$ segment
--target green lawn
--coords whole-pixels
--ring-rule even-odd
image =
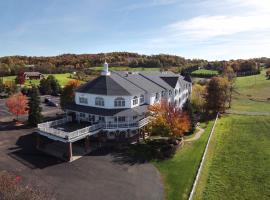
[[[185,143],[183,147],[179,149],[172,159],[164,161],[157,161],[153,162],[162,175],[165,187],[166,199],[172,200],[175,199],[187,199],[190,191],[192,187],[193,181],[196,175],[196,172],[200,162],[205,146],[213,124],[211,121],[207,126],[205,132],[199,139],[191,143]]]
[[[209,147],[209,151],[207,155],[205,164],[197,188],[194,199],[217,199],[221,200],[234,199],[240,200],[248,199],[252,200],[257,199],[270,199],[270,172],[269,168],[270,164],[270,117],[260,116],[253,117],[249,116],[245,116],[229,115],[220,119],[217,124],[216,129]]]
[[[195,75],[197,74],[201,74],[212,75],[218,75],[219,74],[218,71],[214,70],[200,69],[196,70],[191,73]]]
[[[248,111],[253,112],[253,111],[262,112],[270,112],[270,80],[267,80],[265,76],[265,70],[264,70],[260,73],[262,74],[257,75],[242,77],[238,77],[236,81],[236,90],[237,92],[233,94],[232,110],[244,111]]]
[[[73,80],[70,77],[70,73],[66,73],[64,74],[52,74],[59,82],[61,86],[64,86],[69,80]],[[27,86],[29,86],[33,84],[35,85],[39,85],[40,80],[27,80],[24,85]],[[7,80],[15,80],[16,76],[5,76],[7,77],[3,77],[3,81],[5,82]],[[46,76],[50,75],[48,74],[44,75]]]

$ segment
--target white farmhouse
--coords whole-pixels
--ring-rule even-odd
[[[135,72],[117,71],[109,72],[108,65],[105,61],[103,70],[99,77],[79,87],[75,92],[75,102],[66,106],[66,118],[56,121],[39,124],[39,134],[55,141],[59,141],[63,143],[67,143],[69,148],[68,159],[72,158],[72,143],[83,139],[92,140],[88,138],[101,135],[108,140],[116,140],[132,138],[138,138],[141,129],[149,122],[148,117],[148,106],[160,102],[163,98],[169,103],[180,107],[184,104],[191,93],[192,87],[191,80],[172,72]],[[76,130],[68,130],[71,123],[79,124],[86,127]],[[89,150],[89,141],[85,141],[87,153]]]

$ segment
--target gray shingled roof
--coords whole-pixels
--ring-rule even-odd
[[[105,95],[124,95],[122,96],[129,95],[136,95],[141,94],[146,92],[142,89],[136,86],[130,82],[124,79],[118,75],[113,73],[110,74],[112,75],[106,76],[100,76],[97,78],[83,85],[76,90],[76,92],[87,93]]]
[[[163,88],[151,81],[145,78],[138,72],[133,73],[129,73],[124,71],[117,71],[112,73],[117,73],[118,75],[132,83],[138,87],[142,89],[146,92],[153,93],[160,92],[164,90],[164,88]]]
[[[148,105],[145,104],[140,106],[135,107],[130,109],[130,108],[112,109],[108,109],[96,107],[86,106],[80,105],[73,103],[72,103],[65,106],[65,109],[74,111],[92,114],[96,115],[109,116],[129,116],[140,115],[146,113],[148,110]]]

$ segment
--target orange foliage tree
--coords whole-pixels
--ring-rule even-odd
[[[12,95],[6,100],[6,105],[8,109],[9,112],[15,115],[16,115],[17,121],[19,115],[27,114],[28,110],[28,100],[26,96],[21,93],[17,93]]]
[[[65,86],[60,97],[60,104],[63,110],[64,108],[65,110],[65,107],[68,103],[72,103],[74,100],[74,89],[75,89],[80,86],[80,81],[78,80],[70,80]]]
[[[79,80],[74,80],[76,79],[72,80],[69,80],[65,86],[70,86],[74,88],[78,88],[76,87],[80,86],[80,84],[81,84]]]
[[[191,124],[188,115],[179,108],[172,104],[170,106],[165,99],[160,102],[153,105],[150,105],[148,109],[153,115],[153,119],[150,125],[152,128],[153,132],[158,132],[160,133],[155,133],[164,136],[177,137],[181,137],[190,130]]]

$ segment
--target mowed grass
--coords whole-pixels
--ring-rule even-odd
[[[200,69],[193,71],[192,74],[199,74],[214,75],[218,75],[219,74],[218,71],[214,70]]]
[[[68,73],[65,73],[63,74],[50,74],[52,75],[58,80],[60,85],[63,86],[70,80],[73,80],[70,75],[72,74]],[[28,86],[29,86],[33,84],[34,85],[39,85],[40,81],[41,80],[26,80],[25,84],[23,85]],[[7,80],[15,80],[16,76],[5,76],[7,77],[3,77],[3,81],[5,82]],[[46,78],[49,74],[45,74]]]
[[[200,177],[194,199],[221,200],[235,199],[240,200],[253,200],[258,199],[262,200],[270,199],[270,122],[270,117],[260,116],[246,116],[228,115],[230,116],[222,117],[218,122],[213,137],[210,144],[205,164]]]
[[[178,150],[174,157],[168,160],[164,161],[157,161],[153,162],[153,163],[161,173],[165,187],[166,199],[172,200],[176,200],[187,199],[192,187],[193,181],[196,175],[197,170],[205,147],[212,127],[214,122],[209,122],[206,127],[205,131],[201,137],[197,140],[191,143],[185,143],[183,147]]]
[[[265,76],[265,70],[264,70],[260,73],[262,74],[257,75],[242,77],[238,77],[236,80],[236,91],[233,95],[232,108],[230,109],[239,111],[260,112],[270,112],[270,80],[267,80]]]

